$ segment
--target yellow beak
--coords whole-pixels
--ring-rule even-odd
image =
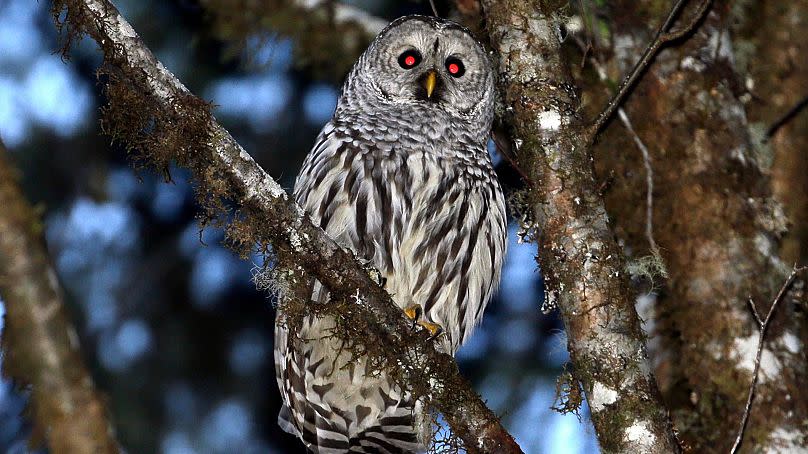
[[[426,78],[424,82],[424,86],[426,90],[427,96],[430,99],[436,85],[437,79],[437,73],[433,70],[429,70]]]

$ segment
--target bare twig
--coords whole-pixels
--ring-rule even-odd
[[[646,219],[645,234],[651,250],[655,257],[660,257],[660,251],[653,234],[653,196],[654,184],[653,169],[651,163],[651,157],[648,149],[634,129],[632,124],[628,116],[623,108],[618,108],[618,115],[624,126],[631,135],[635,143],[642,153],[644,166],[646,171]]]
[[[646,219],[645,234],[649,243],[649,247],[652,253],[657,259],[661,258],[660,250],[654,238],[653,231],[653,201],[654,179],[650,153],[646,145],[635,131],[628,115],[622,107],[619,107],[617,112],[619,118],[637,146],[641,151],[646,172]],[[589,59],[595,69],[598,76],[601,81],[607,81],[608,79],[606,71],[601,62],[593,56]],[[575,41],[585,56],[591,47],[591,45],[585,44],[579,37],[575,37]]]
[[[731,454],[736,454],[741,446],[747,425],[755,393],[757,383],[765,337],[768,328],[777,307],[784,297],[787,291],[799,273],[806,271],[808,267],[797,267],[795,266],[781,287],[777,295],[774,299],[766,315],[765,319],[761,319],[759,312],[754,301],[750,298],[748,301],[749,306],[758,328],[759,332],[759,336],[753,372],[753,376],[750,384],[746,403],[744,411],[737,436],[731,450]]]
[[[657,53],[666,44],[679,39],[692,31],[701,20],[711,4],[713,0],[703,0],[689,21],[681,27],[672,31],[668,31],[678,15],[689,0],[677,0],[663,23],[659,28],[654,38],[629,74],[623,81],[615,94],[590,128],[588,138],[588,143],[592,143],[600,131],[620,106],[650,64]]]
[[[502,139],[495,134],[492,134],[492,139],[499,153],[511,167],[513,169],[518,173],[523,180],[525,182],[529,181],[529,178],[525,172],[521,168],[516,160],[516,158],[511,154],[510,149],[506,144],[502,143]]]
[[[768,128],[766,132],[766,139],[770,138],[776,134],[778,130],[798,115],[804,108],[808,107],[808,94],[798,102],[790,109],[785,113]]]
[[[437,10],[434,0],[429,0],[429,3],[434,16],[436,17],[440,17]]]
[[[50,264],[41,233],[41,222],[16,183],[14,172],[4,148],[0,142],[0,254],[0,293],[7,309],[5,330],[3,334],[3,367],[4,373],[31,387],[31,415],[37,433],[45,434],[48,448],[53,453],[106,454],[119,452],[104,400],[98,392],[80,354],[77,335],[67,316],[57,278]]]
[[[355,342],[367,345],[383,345],[384,356],[370,358],[388,365],[402,386],[429,394],[430,402],[444,417],[469,452],[521,453],[521,449],[460,373],[452,357],[436,351],[432,343],[413,341],[410,322],[382,288],[374,282],[352,253],[342,248],[311,222],[277,182],[272,179],[213,117],[203,111],[204,107],[175,76],[158,61],[131,26],[108,0],[61,0],[54,3],[54,17],[67,19],[69,27],[89,35],[102,47],[107,67],[114,67],[117,75],[125,79],[124,87],[128,102],[160,109],[139,114],[147,117],[171,114],[172,121],[192,123],[183,125],[171,124],[170,129],[189,128],[196,133],[180,135],[189,141],[170,148],[156,143],[144,159],[175,159],[179,164],[193,169],[196,181],[204,184],[205,197],[226,197],[242,214],[236,227],[242,243],[271,245],[274,252],[294,260],[294,264],[329,289],[335,300],[354,294],[366,304],[354,304],[348,314],[323,304],[322,311],[332,310],[329,315],[351,317],[363,321],[368,331],[350,338]],[[134,141],[124,124],[117,137]],[[342,330],[339,335],[350,336]]]

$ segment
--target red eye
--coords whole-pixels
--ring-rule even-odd
[[[455,57],[449,57],[445,63],[446,69],[452,77],[459,78],[465,73],[465,69],[464,65],[461,60]]]
[[[410,69],[416,66],[420,63],[421,59],[421,54],[416,50],[412,49],[404,52],[398,57],[398,62],[401,67],[405,69]]]

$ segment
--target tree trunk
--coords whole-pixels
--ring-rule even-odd
[[[653,173],[653,231],[670,277],[661,289],[649,322],[656,336],[655,364],[661,388],[686,449],[696,452],[727,452],[735,439],[752,375],[758,331],[746,302],[751,295],[761,313],[767,310],[790,268],[778,258],[778,241],[785,229],[785,217],[773,197],[760,149],[752,144],[743,102],[743,84],[738,76],[727,4],[719,1],[694,36],[681,46],[662,52],[627,102],[626,109],[638,135],[649,150]],[[793,318],[796,292],[792,292],[767,335],[757,393],[744,444],[749,451],[754,447],[769,450],[798,448],[806,414],[804,355]],[[651,252],[645,233],[646,174],[642,155],[625,128],[615,121],[602,137],[594,152],[599,176],[613,179],[606,206],[617,232],[635,261]],[[616,80],[634,64],[652,35],[652,27],[664,17],[666,7],[653,2],[619,1],[609,5],[612,52],[607,64]],[[597,93],[596,84],[590,76],[589,92]]]
[[[31,405],[35,437],[43,437],[50,451],[56,454],[110,454],[119,452],[113,428],[108,420],[105,401],[95,389],[92,379],[81,358],[76,331],[68,320],[56,275],[50,264],[42,239],[42,225],[34,210],[24,198],[4,146],[0,143],[0,252],[0,294],[7,310],[3,338],[3,368],[5,373],[21,383],[32,386]],[[44,440],[34,438],[34,446]]]
[[[646,356],[644,337],[633,303],[633,294],[626,276],[623,254],[615,241],[594,176],[589,142],[590,130],[579,115],[580,102],[563,56],[560,43],[562,11],[552,2],[489,1],[482,2],[491,43],[498,56],[503,119],[508,123],[519,163],[527,175],[529,190],[527,211],[533,216],[524,222],[539,245],[538,260],[546,280],[547,298],[558,306],[565,325],[574,373],[587,395],[601,448],[606,452],[631,452],[666,453],[679,451]]]

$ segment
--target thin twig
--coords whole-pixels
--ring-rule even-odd
[[[771,125],[766,132],[766,139],[770,138],[781,128],[800,113],[804,108],[808,107],[808,94]]]
[[[624,126],[631,135],[635,143],[642,153],[644,166],[646,171],[646,219],[645,234],[648,241],[652,254],[657,258],[661,256],[658,246],[654,238],[653,231],[653,196],[654,184],[653,169],[651,163],[651,157],[648,149],[634,129],[630,119],[622,107],[618,109],[618,115]]]
[[[755,304],[752,298],[749,298],[748,301],[749,306],[752,313],[756,322],[757,322],[759,328],[763,325],[763,321],[760,317]]]
[[[703,0],[689,22],[685,25],[673,31],[668,31],[674,21],[683,7],[687,4],[689,0],[678,0],[671,10],[663,24],[658,30],[655,37],[646,49],[642,56],[621,84],[618,90],[600,114],[589,130],[588,143],[592,143],[599,132],[620,106],[660,49],[666,44],[679,39],[692,31],[701,20],[709,8],[713,0]]]
[[[765,335],[777,307],[782,300],[788,289],[795,279],[797,274],[808,269],[808,267],[797,267],[795,266],[786,280],[783,284],[769,309],[765,319],[761,319],[754,301],[750,298],[748,301],[750,308],[759,330],[759,336],[752,380],[750,384],[746,403],[739,430],[733,446],[731,450],[731,454],[736,454],[742,443],[751,409],[757,383],[760,366]]]
[[[429,3],[431,7],[433,14],[436,17],[440,17],[437,10],[434,0],[429,0]]]
[[[634,129],[631,121],[628,115],[622,107],[617,110],[618,116],[635,143],[642,153],[644,165],[646,172],[646,219],[645,234],[648,241],[651,252],[657,258],[661,257],[659,249],[653,234],[653,201],[654,179],[650,153],[647,147]],[[589,60],[595,69],[598,76],[601,81],[607,81],[608,77],[605,69],[603,65],[598,59],[593,56]],[[576,37],[575,41],[583,53],[588,51],[589,46],[583,42],[580,38]]]
[[[587,13],[586,5],[582,0],[578,0],[579,8],[581,19],[584,29],[584,34],[586,38],[586,44],[582,51],[582,56],[580,66],[583,67],[589,53],[594,47],[593,42],[596,36],[592,30],[592,25],[590,17]],[[580,39],[576,37],[576,41],[579,41],[580,46]]]

